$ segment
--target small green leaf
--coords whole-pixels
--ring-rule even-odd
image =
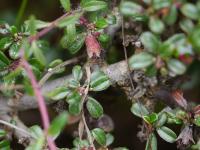
[[[155,60],[155,58],[150,54],[146,52],[141,52],[141,53],[133,55],[129,60],[129,64],[132,69],[143,69],[153,64]]]
[[[151,124],[155,123],[158,119],[158,115],[155,113],[151,113],[153,114],[145,115],[144,114],[143,118],[147,123]]]
[[[78,34],[75,39],[72,43],[70,41],[70,43],[68,42],[69,40],[68,36],[64,36],[61,40],[61,44],[63,48],[67,48],[71,54],[75,54],[76,53],[80,50],[83,45],[85,41],[85,34]]]
[[[152,0],[152,4],[154,9],[158,10],[162,8],[169,7],[172,1],[170,0]]]
[[[160,137],[166,141],[170,143],[174,143],[175,142],[177,137],[176,133],[175,133],[170,129],[168,127],[162,126],[162,127],[157,129],[157,132]]]
[[[31,143],[28,147],[27,146],[25,150],[43,150],[43,149],[45,142],[45,138],[43,135],[42,137],[38,137],[35,142]]]
[[[175,5],[172,5],[170,8],[169,13],[164,17],[164,21],[168,24],[166,25],[172,25],[176,22],[177,18],[177,9]]]
[[[69,91],[69,93],[67,97],[67,101],[69,104],[72,103],[77,102],[75,101],[80,101],[81,99],[81,95],[75,90],[73,91]]]
[[[79,115],[81,111],[82,107],[81,109],[81,101],[75,101],[71,103],[69,103],[69,113],[73,115]]]
[[[74,65],[72,72],[73,76],[76,81],[80,81],[82,79],[83,73],[81,67],[81,66],[76,65],[75,67]]]
[[[107,19],[101,18],[100,19],[99,18],[95,24],[96,27],[102,29],[106,28],[108,25],[107,21],[105,20]]]
[[[71,88],[78,88],[80,85],[79,81],[72,79],[70,79],[68,83],[68,86]]]
[[[67,112],[63,112],[57,116],[52,122],[48,130],[48,134],[51,136],[56,137],[61,133],[61,129],[62,131],[64,127],[67,123],[68,121],[68,114]]]
[[[9,56],[13,59],[18,59],[19,58],[19,54],[20,46],[19,44],[12,44],[12,45],[9,50]]]
[[[6,131],[1,129],[0,130],[0,138],[4,137],[6,135]]]
[[[34,55],[36,58],[37,60],[38,58],[38,62],[39,60],[41,64],[44,65],[46,64],[46,59],[40,48],[38,46],[36,42],[33,42],[31,47],[31,51],[32,50]]]
[[[188,3],[184,4],[181,8],[181,12],[187,17],[191,19],[195,20],[199,19],[199,12],[197,8],[194,4],[190,3]]]
[[[3,37],[5,38],[1,38],[0,41],[0,50],[4,50],[8,48],[12,43],[13,42],[12,38],[8,37]]]
[[[157,150],[157,139],[154,133],[151,133],[149,136],[148,141],[147,139],[145,150]]]
[[[65,10],[66,11],[70,11],[71,7],[71,5],[70,0],[60,0],[60,2],[62,6]]]
[[[134,103],[131,108],[131,112],[135,115],[139,117],[141,117],[145,115],[148,115],[149,113],[147,109],[146,110],[145,106],[140,103]]]
[[[199,54],[200,52],[200,39],[199,41],[200,35],[200,26],[196,26],[198,27],[194,28],[189,36],[189,39],[191,43],[194,48],[194,50],[198,52]]]
[[[153,32],[157,34],[160,34],[164,31],[165,27],[164,23],[158,18],[156,17],[150,17],[149,26],[149,27],[151,30]]]
[[[164,125],[167,121],[167,114],[165,112],[160,114],[159,113],[158,120],[156,123],[156,127],[160,127]]]
[[[75,24],[70,24],[69,26],[68,24],[66,31],[67,29],[67,42],[66,40],[67,44],[68,45],[72,45],[76,39],[76,35],[77,37],[76,32],[76,28]]]
[[[191,31],[192,31],[194,27],[194,22],[193,24],[192,20],[188,19],[184,19],[180,21],[179,24],[180,28],[185,32],[187,33],[191,33]]]
[[[141,41],[145,48],[151,52],[155,52],[159,46],[160,42],[158,38],[153,34],[150,32],[144,32],[143,34],[142,32],[141,38],[140,36]]]
[[[10,146],[10,142],[7,140],[3,140],[1,141],[0,142],[0,149],[3,150],[10,150],[11,149]]]
[[[37,29],[41,29],[46,27],[50,25],[51,23],[39,20],[36,20],[34,21],[35,25],[36,30]],[[30,22],[30,20],[26,20],[28,21],[25,21],[25,25],[28,26],[29,26]]]
[[[63,61],[60,59],[56,59],[51,62],[50,63],[48,66],[48,68],[53,68],[62,63]]]
[[[75,138],[73,141],[73,145],[77,148],[81,148],[88,147],[89,146],[89,142],[86,140],[82,140],[79,138]]]
[[[101,91],[107,89],[111,84],[108,77],[106,76],[104,72],[100,71],[96,71],[92,73],[91,78],[90,87],[92,91]]]
[[[61,64],[62,63],[64,62],[60,59],[56,59],[51,62],[50,63],[48,67],[50,69],[47,71],[51,72],[51,68],[53,68]],[[56,71],[53,72],[56,73],[61,73],[65,71],[65,70],[64,66],[63,68],[61,67]]]
[[[98,38],[99,41],[103,43],[105,43],[109,41],[110,39],[109,35],[105,34],[101,34]]]
[[[77,91],[74,91],[70,92],[67,98],[67,102],[69,103],[69,113],[73,114],[71,115],[76,115],[80,114],[82,108],[80,107],[82,107],[81,104],[81,96]]]
[[[86,104],[87,108],[87,109],[92,117],[94,118],[98,118],[102,116],[103,114],[103,108],[100,103],[93,98],[92,97],[88,97],[88,100]]]
[[[94,129],[93,129],[91,133],[92,133],[92,135],[94,138],[100,145],[105,146],[106,144],[106,136],[105,132],[101,129],[100,128],[96,128]]]
[[[10,63],[10,61],[3,52],[0,51],[0,70],[5,67],[7,67]]]
[[[82,3],[81,7],[86,11],[97,11],[103,9],[107,7],[107,3],[103,1],[97,0],[94,0],[90,1],[86,1],[83,3]]]
[[[69,93],[69,89],[65,87],[58,87],[52,90],[52,91],[47,93],[46,95],[47,97],[52,99],[53,100],[57,100],[55,101],[65,98]]]
[[[120,8],[121,13],[126,16],[135,16],[141,13],[143,9],[142,6],[141,6],[138,4],[131,1],[125,1],[121,3]]]
[[[67,26],[71,24],[75,24],[79,19],[81,17],[82,13],[76,13],[72,15],[70,15],[59,21],[57,25],[58,25],[58,27],[62,28]]]
[[[37,125],[35,125],[29,128],[29,129],[32,136],[36,139],[40,137],[44,136],[43,130]]]
[[[114,136],[112,134],[108,133],[106,135],[106,146],[107,146],[111,145],[114,141]]]
[[[183,63],[178,60],[174,59],[170,59],[167,63],[167,65],[170,71],[172,71],[174,74],[179,75],[183,75],[181,74],[185,73],[186,69],[186,67]]]

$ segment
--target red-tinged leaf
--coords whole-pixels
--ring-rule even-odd
[[[175,100],[179,106],[184,107],[182,108],[187,109],[187,105],[188,107],[186,99],[183,97],[183,92],[180,90],[176,90],[172,92],[172,95]]]
[[[96,58],[100,57],[101,52],[101,48],[99,43],[94,35],[90,34],[86,36],[85,42],[87,50],[87,55],[88,53],[89,58],[94,58],[98,57]]]

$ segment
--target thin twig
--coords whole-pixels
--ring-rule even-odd
[[[64,67],[70,64],[78,62],[79,60],[85,57],[85,55],[81,55],[83,56],[79,56],[75,58],[73,58],[69,60],[67,60],[62,63],[58,65],[53,68],[49,68],[51,69],[49,70],[48,71],[42,78],[39,82],[40,87],[41,86],[55,73]]]
[[[7,126],[17,130],[24,133],[25,134],[29,136],[34,138],[30,133],[25,130],[14,125],[10,123],[3,120],[0,120],[0,124],[3,124]]]
[[[134,90],[134,86],[133,81],[131,75],[131,71],[128,60],[127,51],[125,44],[125,40],[124,25],[124,18],[122,15],[122,34],[123,44],[124,56],[125,54],[125,59],[127,66],[128,74],[131,85],[132,92]],[[137,98],[136,101],[138,103],[139,107],[141,108],[141,104],[139,100]],[[140,112],[141,117],[142,115],[141,109],[140,109],[139,114]],[[123,0],[122,1],[123,3]]]
[[[28,75],[31,81],[31,82],[35,95],[36,96],[39,108],[42,119],[42,120],[44,127],[45,131],[47,131],[49,127],[50,124],[49,117],[47,109],[44,98],[43,97],[38,83],[37,82],[32,70],[30,66],[26,60],[24,58],[22,61],[22,64]],[[56,147],[54,142],[52,138],[51,137],[47,137],[47,139],[50,150],[56,150]]]
[[[39,108],[42,119],[43,124],[45,132],[47,132],[48,129],[50,124],[49,117],[47,109],[44,98],[43,99],[42,93],[40,89],[40,87],[29,64],[25,58],[24,52],[24,48],[22,47],[20,50],[20,54],[22,61],[22,65],[26,71],[31,81],[31,82],[35,95],[36,96]],[[58,22],[71,14],[72,14],[72,12],[68,12],[60,17],[54,21],[47,27],[42,30],[35,35],[30,36],[28,37],[28,41],[30,44],[34,41],[38,39],[46,34],[50,31],[55,27],[56,27]],[[50,150],[56,150],[56,146],[53,139],[52,138],[47,136],[47,140]]]
[[[127,62],[128,74],[131,85],[132,90],[134,90],[134,86],[131,75],[131,71],[128,61],[127,50],[125,44],[125,40],[124,25],[124,18],[122,15],[122,35],[123,43],[123,47],[125,58],[126,64]]]
[[[82,99],[82,105],[81,103],[82,109],[84,104],[84,103],[88,95],[89,89],[90,77],[91,79],[91,73],[89,64],[86,64],[85,68],[86,72],[87,80],[87,85],[85,89],[83,98]],[[82,110],[82,115],[81,115],[84,126],[87,134],[87,137],[91,146],[95,149],[93,150],[96,150],[94,145],[93,142],[92,136],[88,127],[86,121],[84,113],[84,110]]]
[[[0,90],[14,90],[23,89],[25,87],[22,85],[0,85]]]

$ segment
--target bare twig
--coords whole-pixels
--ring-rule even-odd
[[[87,82],[86,80],[87,84],[87,85],[84,92],[84,96],[82,98],[82,102],[81,100],[82,104],[81,105],[83,109],[83,105],[88,95],[89,90],[89,86],[91,75],[90,67],[87,63],[85,68],[86,70]],[[87,138],[88,138],[90,144],[94,149],[95,150],[95,145],[94,147],[92,136],[88,127],[85,119],[84,111],[82,108],[82,115],[81,115],[84,126],[87,134]]]
[[[134,86],[133,81],[131,75],[131,71],[128,61],[127,50],[125,44],[125,40],[124,25],[124,18],[122,15],[122,35],[123,43],[123,47],[125,58],[126,63],[127,65],[129,78],[131,85],[132,90],[134,90]]]
[[[53,68],[49,68],[51,69],[49,70],[48,71],[42,78],[39,82],[39,85],[42,86],[54,73],[58,71],[62,68],[70,64],[78,62],[79,60],[85,57],[85,55],[81,55],[83,56],[79,56],[75,58],[73,58],[69,60],[67,60]]]
[[[17,130],[24,133],[25,134],[32,137],[32,135],[30,133],[23,129],[18,127],[18,126],[12,124],[3,120],[0,120],[0,124],[3,124],[7,126]]]
[[[38,83],[37,82],[37,81],[34,75],[32,70],[31,70],[30,66],[26,60],[24,58],[22,61],[22,64],[28,75],[31,81],[32,86],[36,97],[37,99],[38,104],[42,119],[43,124],[45,131],[47,131],[49,127],[50,123],[47,109],[44,98],[43,97]],[[50,150],[56,150],[56,147],[54,142],[52,138],[51,137],[47,137],[47,139]]]
[[[36,96],[38,104],[42,119],[43,124],[45,131],[47,131],[49,127],[49,118],[47,110],[44,99],[41,92],[39,85],[37,82],[32,70],[30,66],[26,60],[24,56],[24,50],[23,46],[20,50],[20,53],[22,61],[22,65],[26,71],[31,81],[31,83],[33,87],[34,92]],[[51,23],[50,24],[50,25],[39,32],[35,35],[29,36],[28,39],[29,43],[31,43],[36,40],[43,36],[53,29],[57,24],[58,22],[71,14],[72,14],[72,12],[68,12]],[[50,150],[56,150],[56,147],[54,141],[51,137],[47,137],[47,139]]]

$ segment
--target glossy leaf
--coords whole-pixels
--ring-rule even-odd
[[[105,132],[101,129],[100,128],[96,128],[91,131],[92,135],[94,138],[100,145],[105,146],[106,144],[106,136]]]
[[[10,61],[4,53],[0,51],[0,70],[5,67],[9,65],[10,63]]]
[[[148,138],[146,144],[145,150],[157,150],[157,139],[154,133],[151,133]]]
[[[87,109],[92,117],[94,118],[98,118],[102,116],[103,114],[103,108],[99,102],[93,98],[92,97],[88,97],[88,100],[86,104],[87,108]]]
[[[114,136],[112,134],[108,133],[106,135],[106,146],[107,146],[111,145],[114,141]]]
[[[146,52],[141,52],[141,53],[133,55],[129,60],[129,64],[132,69],[143,69],[153,64],[155,60],[153,56],[150,54]]]
[[[12,45],[9,49],[9,56],[13,59],[18,59],[19,58],[19,54],[20,46],[19,44],[12,44]]]
[[[188,3],[184,4],[181,8],[181,12],[187,17],[191,19],[197,20],[199,17],[199,11],[196,6],[191,3]]]
[[[12,43],[12,41],[13,43],[12,38],[8,37],[3,37],[5,38],[1,38],[0,41],[0,50],[4,50],[8,48]]]
[[[76,65],[75,67],[74,65],[72,72],[73,76],[76,81],[80,81],[83,75],[83,73],[81,67],[81,66]]]
[[[60,0],[60,2],[62,6],[65,10],[66,11],[70,11],[71,5],[70,0]]]
[[[149,27],[151,30],[153,32],[157,34],[160,34],[164,31],[165,27],[164,23],[158,18],[156,17],[150,17],[149,26]]]
[[[97,11],[103,9],[107,7],[107,3],[103,1],[97,0],[94,0],[90,1],[86,1],[83,3],[81,4],[83,5],[81,5],[84,10],[87,11]]]
[[[164,125],[167,121],[167,114],[165,113],[161,113],[160,115],[159,113],[158,120],[156,123],[156,127],[160,127]]]
[[[152,2],[153,8],[157,10],[162,8],[169,7],[171,3],[171,0],[152,0]]]
[[[44,65],[46,64],[46,59],[42,51],[38,46],[36,42],[33,42],[31,47],[31,51],[32,50],[34,55],[38,60],[38,62],[39,60],[41,64]]]
[[[141,117],[145,115],[148,115],[149,113],[147,109],[146,110],[145,106],[139,103],[134,103],[131,108],[131,112],[135,115],[139,117]]]
[[[38,139],[40,137],[44,136],[43,130],[37,125],[35,125],[29,128],[29,129],[32,136],[36,139]]]
[[[177,75],[181,75],[181,74],[185,73],[186,69],[186,67],[183,63],[178,60],[174,59],[170,59],[167,63],[169,70],[173,72],[173,73]]]
[[[172,143],[174,143],[175,142],[177,137],[176,133],[175,133],[170,129],[168,127],[162,126],[162,127],[157,129],[157,132],[159,136],[167,142]]]
[[[140,37],[141,41],[145,48],[151,52],[155,52],[159,46],[160,41],[159,40],[155,35],[150,32],[146,32],[142,33]]]
[[[90,89],[93,91],[101,91],[107,89],[111,84],[111,82],[110,82],[108,77],[106,76],[104,72],[100,71],[96,71],[92,73],[91,76]]]
[[[121,13],[126,16],[133,16],[137,15],[141,13],[143,9],[142,6],[141,6],[138,4],[131,1],[125,1],[121,3],[120,8]]]
[[[60,134],[66,124],[67,124],[68,120],[68,114],[67,112],[63,112],[57,116],[52,122],[48,130],[48,134],[51,136],[56,137]]]
[[[47,93],[46,96],[52,99],[53,100],[59,100],[65,98],[69,93],[69,89],[65,87],[58,87],[52,90],[52,91]]]
[[[59,21],[57,25],[59,25],[57,26],[61,28],[66,27],[71,24],[74,24],[78,21],[82,14],[80,13],[75,13],[74,15],[70,15]]]
[[[145,115],[143,117],[144,121],[145,121],[150,124],[151,124],[155,123],[158,119],[158,115],[155,113],[151,113],[153,114]]]

